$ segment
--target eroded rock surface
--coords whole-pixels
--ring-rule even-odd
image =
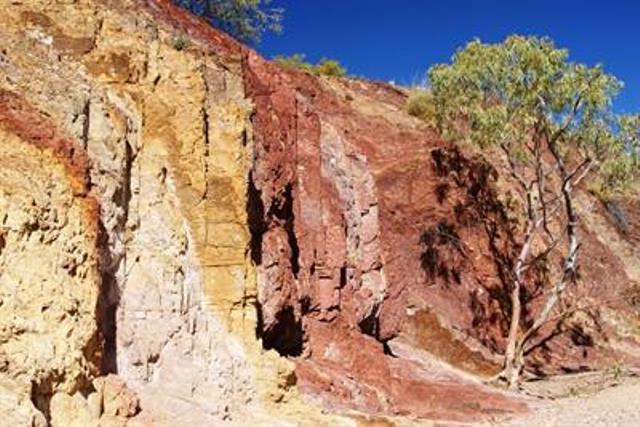
[[[65,157],[73,144],[53,131],[48,121],[39,117],[11,93],[0,92],[0,131],[2,168],[0,172],[0,241],[0,377],[13,383],[9,388],[23,401],[29,398],[35,407],[45,416],[49,416],[49,399],[57,392],[73,393],[87,388],[92,376],[98,373],[99,344],[96,311],[100,282],[98,267],[96,202],[86,194],[83,175],[86,159],[77,155],[78,162],[67,161]]]
[[[389,85],[356,80],[319,78],[302,72],[281,69],[165,0],[126,0],[62,2],[18,1],[1,10],[0,108],[0,410],[11,413],[11,425],[214,425],[224,422],[240,425],[353,425],[371,423],[423,424],[435,420],[457,422],[492,421],[527,411],[528,401],[483,385],[478,379],[497,372],[505,334],[502,257],[510,257],[512,221],[505,213],[502,198],[509,188],[498,157],[490,160],[443,142],[435,132],[404,112],[406,93]],[[612,363],[638,364],[637,305],[633,296],[604,304],[607,295],[631,296],[638,277],[637,229],[631,201],[618,206],[630,218],[611,215],[585,191],[579,202],[589,218],[582,226],[588,248],[598,259],[582,269],[583,290],[573,296],[600,308],[576,319],[533,353],[531,366],[545,373],[606,367]]]

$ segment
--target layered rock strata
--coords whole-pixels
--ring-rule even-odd
[[[352,425],[372,423],[420,424],[435,420],[455,422],[492,421],[527,411],[526,400],[482,385],[480,379],[498,372],[505,334],[504,259],[512,254],[517,223],[504,208],[504,196],[511,189],[500,161],[442,141],[434,131],[405,113],[406,92],[389,85],[350,79],[323,78],[293,70],[283,70],[165,0],[55,1],[16,1],[0,11],[0,244],[0,410],[11,414],[11,425],[215,425],[222,422],[240,425]],[[614,363],[637,364],[638,332],[636,289],[639,275],[634,200],[604,206],[584,191],[579,195],[585,250],[594,258],[581,269],[582,286],[572,296],[599,310],[585,310],[532,352],[530,367],[543,373],[606,368]],[[541,297],[540,289],[530,289],[533,307]]]

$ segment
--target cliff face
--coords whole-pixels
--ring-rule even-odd
[[[509,185],[500,177],[501,164],[443,142],[434,132],[404,112],[405,94],[392,86],[355,80],[318,78],[305,73],[282,70],[164,0],[84,0],[73,2],[31,0],[11,3],[1,11],[0,108],[0,412],[10,414],[11,425],[210,425],[221,422],[290,425],[355,425],[379,416],[402,425],[423,420],[479,421],[526,412],[528,402],[482,385],[476,378],[496,373],[504,338],[503,260],[513,251],[511,220],[502,206],[501,195]],[[593,257],[580,271],[584,284],[572,297],[598,309],[585,312],[532,352],[531,367],[547,373],[637,363],[638,325],[632,283],[640,280],[636,239],[640,235],[632,201],[615,205],[625,220],[622,227],[586,193],[580,195],[586,250]],[[535,301],[542,291],[530,290]]]

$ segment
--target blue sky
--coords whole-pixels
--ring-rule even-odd
[[[448,61],[452,53],[467,41],[475,37],[487,42],[499,41],[511,33],[549,35],[559,46],[569,48],[573,60],[590,64],[603,63],[608,71],[625,82],[625,88],[616,102],[616,110],[623,112],[640,111],[640,0],[580,1],[540,1],[370,0],[274,0],[274,4],[286,8],[283,34],[266,36],[258,48],[267,58],[278,54],[306,53],[309,60],[315,61],[324,56],[337,58],[347,67],[350,73],[375,79],[390,80],[405,84],[419,81],[430,64]]]

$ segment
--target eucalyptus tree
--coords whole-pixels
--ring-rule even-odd
[[[581,244],[579,217],[574,198],[575,189],[580,184],[610,192],[625,185],[638,169],[637,153],[640,124],[638,117],[617,118],[612,110],[612,101],[623,85],[599,65],[591,67],[569,61],[567,50],[557,48],[549,38],[510,36],[503,42],[491,45],[474,40],[454,55],[450,64],[435,65],[428,71],[437,126],[446,138],[473,145],[482,150],[498,151],[504,159],[517,196],[518,222],[516,255],[510,267],[509,290],[511,307],[503,370],[499,377],[513,387],[517,385],[522,373],[529,344],[544,325],[562,317],[553,315],[568,287],[576,282]],[[543,295],[543,303],[527,324],[523,321],[523,289],[530,279],[527,272],[540,262],[548,262],[553,256],[562,258],[562,268],[549,279]]]

